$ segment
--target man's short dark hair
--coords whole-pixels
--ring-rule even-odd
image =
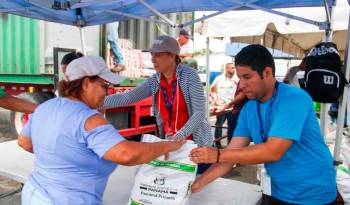
[[[262,79],[263,77],[263,73],[264,69],[268,66],[272,68],[272,72],[274,77],[275,75],[275,65],[273,57],[266,47],[263,46],[258,44],[253,44],[245,47],[235,56],[235,66],[248,66],[259,74]]]
[[[81,54],[83,53],[77,52],[72,52],[70,53],[69,53],[64,56],[63,57],[61,61],[62,66],[63,65],[67,65],[72,61],[85,55]]]

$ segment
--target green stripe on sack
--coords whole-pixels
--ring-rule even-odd
[[[347,174],[350,174],[348,170],[344,167],[340,165],[339,167],[338,165],[338,171],[341,171]]]
[[[196,167],[193,165],[185,164],[176,162],[168,161],[154,160],[148,163],[148,164],[155,167],[160,167],[172,169],[178,170],[186,172],[195,172]]]
[[[140,202],[134,201],[132,198],[131,201],[130,205],[145,205]]]

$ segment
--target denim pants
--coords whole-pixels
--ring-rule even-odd
[[[228,128],[227,131],[227,135],[228,139],[231,139],[235,128],[234,121],[234,114],[231,112],[229,112],[224,114],[216,117],[218,118],[217,119],[215,125],[219,127],[216,127],[215,129],[215,133],[214,135],[215,139],[222,137],[222,129],[221,127],[224,123],[227,118],[227,124]]]
[[[108,29],[108,36],[107,38],[110,45],[111,50],[115,60],[115,64],[124,64],[123,60],[124,60],[121,50],[121,49],[117,41],[118,37],[119,39],[118,30],[119,24],[118,22],[115,22],[107,24]]]
[[[53,205],[53,204],[50,199],[45,196],[36,188],[29,182],[31,181],[27,181],[24,186],[22,190],[21,201],[22,199],[22,205]]]

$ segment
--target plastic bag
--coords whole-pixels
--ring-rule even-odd
[[[336,177],[337,189],[341,196],[345,205],[350,205],[350,170],[349,172],[350,166],[349,167],[350,159],[350,145],[345,141],[347,140],[343,140],[342,143],[340,157],[340,161],[342,161],[342,165],[341,163],[337,168],[337,173]],[[332,154],[333,154],[334,149],[334,145],[329,145],[329,148]]]
[[[172,205],[183,205],[187,204],[190,193],[190,187],[196,176],[197,166],[188,157],[191,150],[197,146],[191,141],[189,141],[178,150],[169,154],[169,158],[166,162],[163,155],[146,164],[141,165],[137,172],[134,184],[128,205],[165,205],[163,204]],[[150,142],[163,141],[161,139],[149,134],[143,135],[142,142]]]

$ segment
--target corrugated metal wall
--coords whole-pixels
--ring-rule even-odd
[[[40,61],[39,22],[35,20],[30,19],[13,15],[1,14],[0,12],[0,74],[39,74],[40,72],[39,67]]]
[[[130,40],[133,44],[133,48],[140,49],[145,49],[150,47],[154,40],[157,36],[166,34],[174,37],[178,36],[179,29],[176,29],[166,25],[161,24],[157,24],[150,22],[142,20],[127,20],[129,21],[120,22],[119,31],[119,38],[125,38]],[[165,15],[174,22],[183,23],[191,20],[192,16],[192,13],[173,13]],[[160,19],[156,17],[152,17],[152,18]]]

